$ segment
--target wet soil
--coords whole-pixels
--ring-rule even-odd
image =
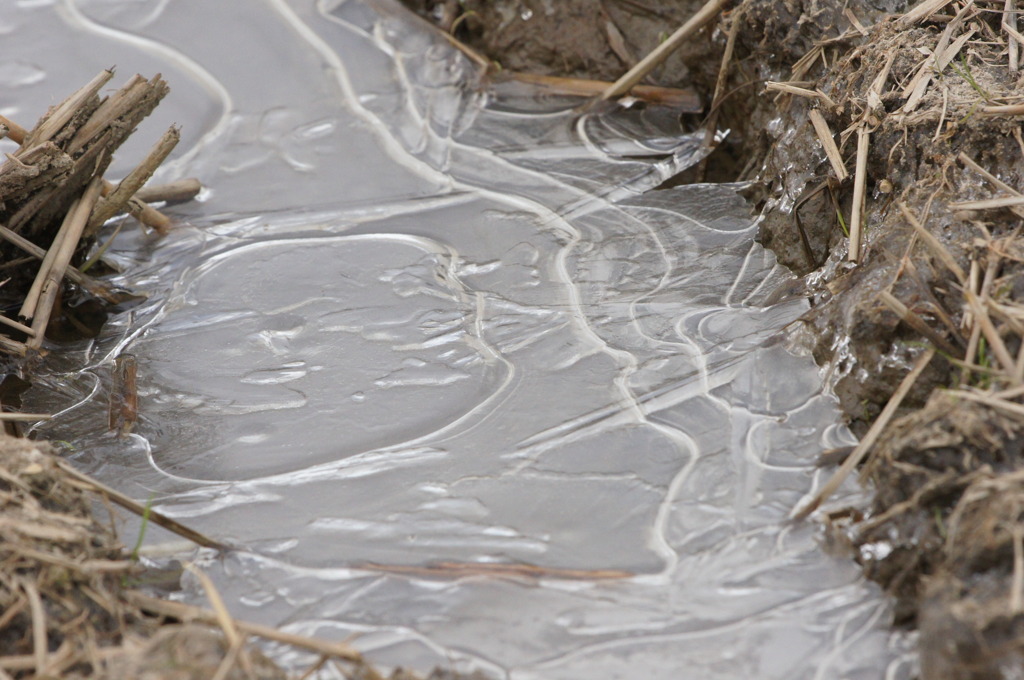
[[[861,472],[876,494],[868,511],[846,509],[827,513],[828,522],[872,577],[895,596],[897,624],[920,627],[922,678],[1017,678],[1024,670],[1024,411],[1017,388],[1023,380],[1024,249],[1019,238],[1024,208],[959,205],[969,201],[1010,196],[1024,181],[1020,111],[1010,108],[1024,93],[1003,23],[1003,3],[946,3],[930,16],[902,16],[919,4],[896,0],[744,0],[698,34],[649,80],[658,85],[694,88],[709,105],[718,84],[718,127],[731,133],[710,158],[706,177],[752,180],[748,194],[762,216],[760,241],[803,279],[812,308],[803,321],[815,358],[830,370],[831,385],[853,430],[863,436],[926,347],[938,350],[874,445]],[[613,81],[704,3],[687,0],[656,4],[639,0],[404,0],[412,9],[432,19],[506,69]],[[863,247],[855,263],[848,257],[857,160],[863,168]],[[813,110],[828,126],[846,176],[829,161],[811,119]],[[723,82],[716,83],[729,29],[736,30],[736,47]],[[801,88],[796,95],[765,87],[773,80]]]

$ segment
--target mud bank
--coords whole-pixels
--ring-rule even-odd
[[[798,0],[782,2],[746,0],[700,32],[648,79],[652,84],[694,88],[705,103],[705,116],[692,116],[696,128],[709,118],[731,132],[704,169],[708,177],[754,180],[749,195],[763,217],[760,240],[801,276],[814,308],[803,318],[808,343],[819,363],[830,368],[831,384],[853,429],[870,443],[853,454],[866,460],[860,472],[877,493],[869,511],[834,510],[824,514],[837,539],[847,544],[868,574],[896,596],[896,624],[920,627],[923,678],[1014,677],[1024,665],[1024,555],[1020,493],[1024,376],[1023,249],[1019,235],[1024,202],[1017,190],[1022,181],[1021,39],[1016,17],[1004,3]],[[408,4],[505,69],[613,81],[697,10],[701,2],[648,3],[637,0],[545,2],[541,0],[495,2],[408,0]]]

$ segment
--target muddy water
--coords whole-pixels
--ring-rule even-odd
[[[210,188],[200,202],[177,210],[189,222],[160,243],[136,232],[119,236],[112,258],[122,267],[121,284],[150,294],[148,301],[111,321],[104,337],[62,358],[63,367],[36,386],[34,400],[63,410],[40,434],[68,441],[80,467],[240,550],[222,558],[198,554],[237,616],[333,639],[349,638],[383,664],[450,667],[512,678],[869,678],[906,676],[900,642],[887,632],[887,603],[848,561],[821,553],[811,527],[789,525],[785,517],[820,475],[808,463],[821,448],[850,442],[811,358],[789,351],[784,328],[806,308],[784,294],[791,277],[752,241],[756,227],[735,187],[706,185],[651,190],[700,156],[699,145],[663,110],[635,108],[575,114],[565,102],[482,88],[474,66],[405,15],[365,2],[83,0],[20,3],[7,22],[1,77],[15,96],[2,113],[30,121],[50,100],[107,65],[165,75],[175,91],[121,158],[124,166],[172,119],[185,125],[184,143],[162,179],[199,175]],[[126,440],[106,433],[105,397],[112,361],[125,352],[139,358],[141,421]],[[203,601],[194,583],[185,582],[187,599]],[[153,531],[151,543],[173,540]]]

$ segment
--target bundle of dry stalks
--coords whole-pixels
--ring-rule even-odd
[[[111,305],[123,300],[120,294],[75,267],[106,221],[124,211],[161,234],[170,227],[170,219],[137,197],[139,191],[177,144],[180,132],[173,126],[165,132],[143,161],[116,185],[102,178],[115,152],[169,91],[160,75],[148,80],[137,74],[115,93],[101,97],[101,91],[114,74],[108,69],[45,114],[31,131],[6,118],[0,116],[0,134],[20,145],[0,167],[0,265],[7,279],[0,291],[7,314],[0,316],[4,335],[0,337],[0,351],[21,357],[41,346],[51,320],[59,316],[66,290],[65,281]],[[193,197],[200,189],[195,179],[169,187],[149,189],[149,201]]]
[[[146,678],[150,680],[220,680],[283,679],[291,677],[263,655],[250,641],[256,637],[304,650],[317,660],[306,672],[294,677],[309,677],[328,664],[347,677],[381,680],[385,677],[366,664],[358,652],[345,644],[321,641],[235,620],[231,617],[210,580],[194,567],[186,566],[200,582],[211,605],[210,610],[154,598],[132,587],[145,572],[118,541],[111,526],[96,519],[92,495],[98,488],[81,475],[70,473],[46,444],[0,435],[0,678],[93,678],[97,679]],[[398,669],[392,679],[415,680],[417,676]],[[439,670],[432,678],[458,677]]]

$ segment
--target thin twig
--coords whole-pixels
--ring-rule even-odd
[[[94,231],[121,210],[129,200],[153,174],[174,148],[180,139],[179,129],[172,125],[162,136],[139,165],[128,174],[106,198],[97,205],[88,222],[89,232]],[[168,225],[152,225],[163,234]]]
[[[953,0],[925,0],[903,15],[902,20],[907,23],[917,23],[925,20],[949,4]]]
[[[909,222],[918,234],[922,241],[956,278],[961,285],[965,284],[967,279],[963,269],[959,266],[945,247],[929,232],[923,227],[919,221],[909,210],[904,203],[900,202],[898,206],[905,219]]]
[[[22,148],[15,154],[16,156],[28,148],[50,139],[68,123],[77,111],[105,85],[114,75],[113,69],[107,69],[98,74],[88,83],[55,108],[28,136],[22,143]]]
[[[362,655],[355,649],[343,643],[324,641],[284,632],[267,626],[236,620],[232,621],[238,631],[314,652],[357,663],[362,663]],[[127,599],[144,610],[155,614],[172,617],[185,621],[198,621],[214,625],[218,624],[218,617],[214,612],[198,607],[175,602],[165,601],[132,591],[125,593]]]
[[[843,163],[841,154],[834,140],[832,132],[824,118],[818,109],[811,109],[808,114],[816,134],[836,175],[837,179],[841,181],[848,177],[848,173]]]
[[[612,84],[603,81],[578,78],[560,77],[509,71],[501,71],[493,76],[494,82],[516,81],[530,85],[540,90],[562,95],[592,97],[600,94]],[[699,95],[693,90],[639,84],[629,91],[630,95],[644,101],[670,106],[686,113],[699,113],[702,109]]]
[[[867,165],[870,143],[870,131],[866,124],[862,123],[857,130],[858,140],[854,180],[851,215],[849,227],[850,233],[848,259],[852,262],[859,262],[861,258],[861,249],[863,213],[866,196],[866,185]]]
[[[800,521],[806,518],[833,494],[875,444],[883,431],[916,381],[934,356],[936,350],[929,348],[919,356],[912,370],[904,378],[878,417],[865,435],[839,469],[809,502],[793,514],[793,520]]]
[[[1015,377],[1015,363],[1000,335],[992,323],[986,307],[982,305],[972,291],[965,289],[963,293],[975,319],[975,323],[980,324],[981,330],[994,354],[1009,378],[1016,384],[1020,382]]]
[[[107,285],[95,280],[73,267],[68,267],[66,274],[71,280],[95,295],[113,304],[117,304],[120,300]],[[6,240],[39,260],[43,260],[48,252],[4,226],[0,226],[0,239]]]
[[[35,334],[26,344],[31,348],[39,348],[43,342],[46,328],[67,268],[77,248],[93,208],[99,196],[101,188],[101,178],[94,178],[78,201],[74,205],[66,231],[63,225],[50,250],[56,249],[56,253],[45,276],[38,300],[30,314],[24,317],[33,319],[32,328]]]
[[[879,299],[906,323],[923,335],[939,349],[948,355],[954,355],[957,351],[950,343],[931,327],[916,313],[907,307],[897,298],[888,291],[883,290],[879,294]]]
[[[151,508],[147,508],[133,499],[98,481],[80,472],[64,461],[57,459],[56,463],[62,470],[85,487],[106,496],[113,502],[140,516],[148,515],[150,521],[198,545],[223,551],[231,549],[227,545],[211,539],[200,533],[183,525]]]
[[[607,100],[621,96],[629,91],[676,50],[692,35],[715,18],[721,11],[728,0],[708,0],[700,10],[674,33],[601,94],[600,99]]]

